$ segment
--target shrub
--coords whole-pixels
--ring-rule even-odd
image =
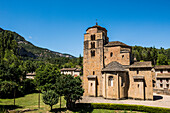
[[[79,108],[94,109],[103,109],[118,110],[126,110],[139,111],[153,113],[170,113],[170,109],[168,108],[155,107],[140,105],[135,105],[121,104],[105,103],[88,103],[90,104],[86,103],[78,103],[76,106]]]

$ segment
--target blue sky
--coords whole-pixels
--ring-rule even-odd
[[[87,28],[96,24],[96,19],[98,19],[98,25],[105,27],[108,31],[108,36],[110,41],[121,41],[129,45],[133,46],[135,45],[149,47],[154,46],[158,48],[162,47],[166,49],[170,47],[170,0],[0,0],[0,27],[4,29],[14,31],[18,33],[24,37],[24,38],[37,46],[50,49],[51,50],[63,53],[68,53],[75,56],[83,55],[83,36]]]

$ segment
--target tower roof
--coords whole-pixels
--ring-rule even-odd
[[[97,28],[99,30],[103,30],[107,32],[107,30],[103,27],[99,26],[97,22],[95,23],[97,24],[93,26],[88,28],[87,29],[86,31],[92,28]]]

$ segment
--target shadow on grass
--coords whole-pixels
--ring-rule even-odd
[[[19,108],[23,108],[21,106],[15,105],[0,105],[0,108],[11,110],[12,110]]]
[[[68,110],[74,112],[85,113],[89,112],[87,113],[90,113],[94,110],[90,108],[91,109],[87,108],[77,108],[71,109],[63,108],[59,109],[61,108],[55,108],[57,109],[53,109],[49,112],[59,113],[60,112],[66,112]]]
[[[55,112],[56,113],[68,111],[67,110],[66,108],[56,108],[49,111],[51,112]]]

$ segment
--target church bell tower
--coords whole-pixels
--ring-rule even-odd
[[[86,31],[86,33],[84,35],[84,47],[83,64],[83,87],[85,90],[84,95],[87,96],[102,96],[102,75],[101,71],[104,66],[104,45],[108,43],[107,30],[104,28],[100,26],[96,23],[96,25],[88,28]]]

